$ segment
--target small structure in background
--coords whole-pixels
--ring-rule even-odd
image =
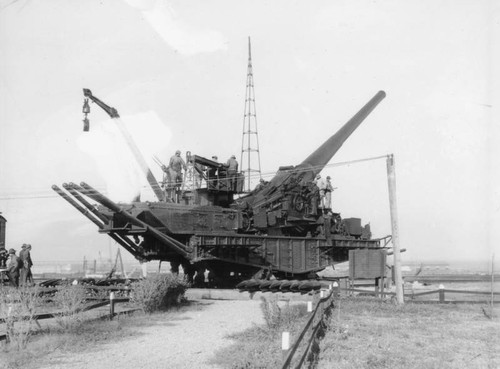
[[[6,225],[7,221],[6,218],[1,215],[2,214],[0,211],[0,248],[5,248],[6,230]]]
[[[358,250],[349,250],[349,278],[352,289],[355,281],[354,280],[364,279],[369,280],[375,280],[374,284],[377,292],[379,288],[382,295],[384,291],[384,283],[386,276],[386,265],[387,251],[383,249],[358,249]]]

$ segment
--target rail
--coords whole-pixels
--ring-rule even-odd
[[[81,313],[102,307],[108,305],[110,306],[109,315],[110,321],[115,316],[121,314],[127,314],[141,309],[136,308],[123,311],[119,312],[120,313],[115,312],[115,305],[119,303],[123,303],[131,301],[129,297],[120,298],[116,298],[113,291],[111,292],[108,299],[84,306],[84,307],[75,309],[73,313]],[[62,311],[48,313],[36,314],[32,316],[22,316],[16,317],[16,321],[20,321],[33,320],[35,321],[47,319],[56,318],[60,316],[66,312],[63,311]],[[0,341],[7,340],[7,334],[0,334]],[[7,318],[0,318],[0,324],[7,323]]]
[[[286,369],[290,368],[293,359],[298,350],[299,346],[306,340],[307,344],[295,367],[297,369],[301,368],[308,359],[310,355],[315,353],[319,346],[318,341],[324,336],[324,332],[327,327],[326,321],[331,312],[335,295],[337,290],[330,285],[329,291],[320,291],[320,298],[314,310],[302,329],[300,333],[291,347],[289,347],[289,332],[283,332],[282,346],[283,358],[283,362],[282,369]],[[324,292],[328,293],[326,297],[322,297]]]

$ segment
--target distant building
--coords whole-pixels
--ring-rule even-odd
[[[1,215],[0,216],[0,247],[5,247],[6,231],[6,224],[7,220]]]

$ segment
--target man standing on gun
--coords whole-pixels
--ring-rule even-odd
[[[236,191],[236,182],[238,167],[238,163],[234,154],[228,159],[227,163],[228,169],[227,168],[228,180],[229,190],[232,191]]]
[[[179,191],[181,187],[183,179],[182,174],[182,169],[186,170],[186,164],[181,156],[181,150],[176,150],[175,155],[170,158],[168,167],[170,174],[171,185],[169,186],[173,192],[175,198],[176,191]]]

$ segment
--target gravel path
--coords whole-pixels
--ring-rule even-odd
[[[215,351],[232,344],[232,340],[227,338],[227,335],[243,331],[255,324],[260,324],[264,323],[259,301],[250,300],[242,301],[212,300],[196,300],[188,310],[175,315],[163,318],[154,318],[159,322],[152,326],[141,328],[138,336],[107,343],[96,351],[73,354],[51,354],[40,369],[101,369],[118,368],[122,369],[189,368],[219,368],[209,362],[214,356]]]

